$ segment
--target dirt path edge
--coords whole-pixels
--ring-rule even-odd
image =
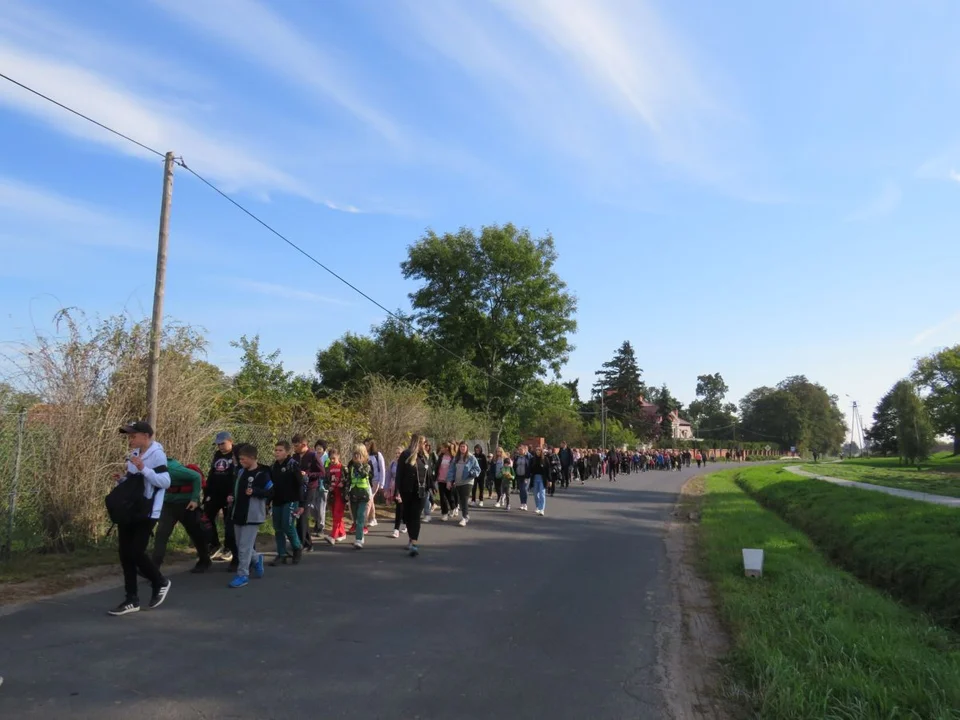
[[[665,534],[670,599],[658,626],[657,639],[661,688],[669,710],[676,720],[728,720],[730,716],[720,697],[722,675],[721,660],[729,651],[729,639],[717,616],[708,584],[697,572],[698,528],[705,476],[701,475],[690,479],[683,487]]]

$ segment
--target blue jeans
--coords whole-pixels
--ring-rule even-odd
[[[536,509],[539,511],[545,510],[546,496],[543,476],[539,475],[535,475],[533,479],[533,488],[534,492]]]
[[[526,505],[528,501],[528,482],[529,482],[527,478],[518,478],[516,479],[520,500],[520,505]]]
[[[288,539],[293,550],[300,550],[302,546],[293,513],[298,508],[298,503],[292,502],[272,506],[272,518],[278,557],[283,557],[287,555],[287,541]]]

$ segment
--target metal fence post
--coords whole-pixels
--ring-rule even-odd
[[[19,481],[21,466],[23,442],[24,440],[27,411],[23,409],[18,413],[17,422],[17,430],[14,468],[12,481],[8,497],[6,539],[1,549],[3,553],[4,559],[9,559],[12,552],[12,544],[15,525],[15,520]]]

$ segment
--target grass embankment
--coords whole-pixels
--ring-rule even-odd
[[[731,630],[733,643],[727,694],[736,704],[747,707],[753,717],[773,720],[812,719],[846,720],[871,718],[941,720],[960,718],[960,653],[956,637],[830,564],[807,537],[753,500],[735,482],[737,475],[765,471],[726,471],[708,476],[702,514],[701,541],[705,570],[715,588],[723,617]],[[764,578],[752,579],[743,577],[741,549],[747,547],[765,549]]]
[[[822,475],[871,484],[951,497],[960,497],[960,463],[954,461],[959,459],[948,455],[946,458],[933,458],[934,462],[923,464],[921,469],[899,465],[896,458],[871,458],[846,460],[839,463],[803,465],[803,469]]]
[[[938,623],[960,631],[960,513],[955,509],[837,485],[801,477],[773,468],[758,468],[741,471],[738,481],[753,497],[811,538],[832,560],[864,581],[889,592],[905,603],[927,613]]]

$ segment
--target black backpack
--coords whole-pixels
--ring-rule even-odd
[[[105,498],[105,502],[108,514],[113,523],[119,525],[131,524],[150,517],[153,507],[154,499],[144,497],[145,479],[142,473],[128,473],[125,479],[116,485]]]

